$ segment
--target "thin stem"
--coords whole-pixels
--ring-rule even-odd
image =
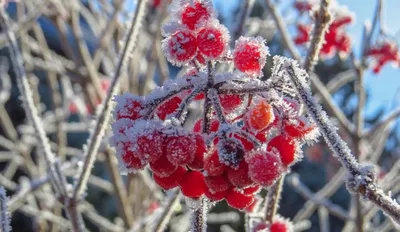
[[[328,10],[330,2],[330,0],[322,0],[317,20],[315,24],[314,32],[313,37],[311,41],[309,51],[305,60],[304,68],[308,74],[311,71],[318,60],[319,53],[325,40],[325,34],[330,24],[332,16],[331,15]]]
[[[173,194],[164,210],[164,211],[159,220],[158,223],[155,228],[154,231],[159,232],[163,232],[167,226],[167,225],[170,220],[175,208],[176,204],[180,202],[179,201],[181,197],[179,190],[176,190]]]
[[[279,206],[283,184],[285,178],[284,174],[268,191],[265,204],[266,204],[265,221],[271,223],[272,223],[277,212]]]
[[[79,170],[79,177],[74,184],[73,198],[76,199],[80,198],[85,190],[87,183],[89,177],[102,139],[108,124],[112,107],[112,97],[117,94],[119,87],[119,83],[125,66],[132,51],[134,50],[139,33],[143,16],[144,16],[147,3],[147,0],[139,0],[135,14],[132,20],[131,26],[125,40],[125,44],[120,55],[115,73],[105,100],[103,104],[103,108],[98,118],[94,129],[90,136],[86,151],[85,152],[85,160],[81,170]]]

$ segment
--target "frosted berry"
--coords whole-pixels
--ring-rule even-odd
[[[312,124],[308,124],[306,120],[303,118],[299,117],[293,121],[288,121],[284,123],[283,129],[287,134],[289,136],[293,138],[299,138],[297,139],[303,138],[312,133],[316,129],[316,125]]]
[[[244,209],[252,204],[254,200],[255,200],[253,196],[247,196],[239,192],[232,190],[231,193],[230,191],[226,197],[226,199],[227,203],[232,207],[238,209]]]
[[[196,144],[193,138],[189,136],[172,136],[167,139],[166,152],[166,156],[171,163],[175,165],[184,165],[192,162],[194,159],[196,148]]]
[[[206,185],[211,192],[220,192],[225,191],[231,187],[231,185],[226,175],[221,175],[223,176],[209,176],[205,177],[205,181]]]
[[[255,185],[245,188],[242,190],[244,195],[254,195],[258,192],[259,192],[261,188],[260,187],[259,185]]]
[[[262,69],[266,62],[266,58],[269,53],[268,48],[264,44],[264,40],[260,37],[254,38],[240,37],[236,42],[233,54],[235,67],[240,71],[243,72],[252,77],[257,77],[262,75]]]
[[[250,110],[248,116],[248,121],[250,128],[254,129],[255,130],[262,130],[268,127],[274,120],[274,115],[272,106],[265,101],[263,100],[260,102],[251,109]]]
[[[281,161],[284,166],[288,166],[293,163],[296,159],[296,153],[297,145],[295,141],[283,135],[279,135],[275,137],[271,139],[271,140],[268,144],[268,150],[272,151],[272,148],[278,149],[280,157]]]
[[[203,138],[201,135],[195,135],[194,139],[196,144],[196,150],[194,155],[194,159],[192,162],[188,163],[188,165],[190,168],[195,170],[199,170],[203,169],[204,163],[204,156],[205,156],[207,152],[207,148]]]
[[[124,94],[125,95],[115,97],[115,100],[117,103],[115,110],[115,119],[118,120],[123,118],[127,118],[132,120],[136,120],[142,117],[141,112],[144,108],[144,100],[141,98],[128,93]]]
[[[227,166],[226,166],[220,162],[218,153],[217,149],[215,149],[208,154],[207,154],[204,160],[204,170],[206,171],[206,175],[211,176],[219,176],[223,175],[223,174],[227,168]]]
[[[229,168],[227,173],[230,183],[236,187],[243,188],[252,185],[254,182],[249,178],[248,169],[248,165],[244,160],[242,161],[241,161],[237,169]]]
[[[197,171],[189,171],[180,179],[179,184],[180,188],[181,186],[181,191],[184,196],[192,198],[197,198],[201,197],[204,193],[206,187],[204,181],[204,177],[201,172]]]
[[[139,136],[137,139],[137,155],[139,159],[146,160],[150,162],[153,162],[160,158],[163,154],[163,146],[165,140],[164,135],[158,132],[153,132],[143,135]]]
[[[257,151],[246,159],[249,165],[249,175],[252,180],[258,184],[264,186],[270,186],[280,177],[284,170],[282,163],[280,159],[276,154],[263,151]]]
[[[189,29],[194,30],[201,22],[206,20],[211,16],[210,9],[204,4],[198,1],[196,1],[193,7],[189,4],[186,5],[182,12],[181,19],[183,24],[187,26]]]
[[[175,165],[170,162],[165,155],[162,155],[157,161],[150,163],[150,167],[153,173],[158,176],[161,177],[165,177],[170,175],[175,171],[177,170],[178,166]]]
[[[229,42],[229,32],[223,25],[219,25],[215,27],[206,27],[199,31],[197,38],[197,40],[199,51],[203,56],[209,59],[217,59],[221,57],[225,52],[227,50],[227,46]]]
[[[131,144],[129,143],[123,143],[125,144],[121,144],[123,148],[119,151],[116,152],[121,154],[121,158],[124,163],[124,166],[129,169],[140,170],[144,169],[144,168],[147,164],[148,163],[136,157],[134,153],[130,150]]]
[[[243,101],[242,97],[239,95],[220,95],[219,97],[220,103],[225,113],[229,113],[235,110],[239,107],[240,107]]]
[[[270,231],[273,232],[289,232],[287,225],[283,223],[279,222],[275,222],[271,224]]]
[[[198,132],[196,133],[202,132],[202,125],[203,119],[199,119],[199,121],[198,119],[194,125],[193,130],[193,132]],[[210,126],[210,132],[214,132],[218,131],[219,127],[220,124],[218,120],[212,120]]]
[[[153,178],[156,183],[162,188],[165,190],[168,190],[178,186],[178,181],[181,180],[187,171],[186,169],[182,167],[178,167],[177,170],[170,175],[165,177],[160,177],[156,175],[153,172]]]
[[[230,189],[224,190],[226,191],[216,192],[212,192],[210,189],[206,188],[205,189],[205,193],[204,193],[207,198],[212,201],[218,201],[223,200],[230,191]]]
[[[162,45],[164,53],[169,61],[173,64],[182,65],[188,62],[194,58],[197,54],[197,41],[193,33],[189,31],[183,30],[174,33],[174,34],[166,38],[162,41]]]
[[[175,96],[165,102],[158,107],[156,111],[157,116],[162,120],[164,120],[168,117],[167,116],[175,112],[179,107],[182,101],[181,97]]]

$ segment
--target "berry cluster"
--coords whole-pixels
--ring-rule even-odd
[[[138,97],[128,93],[114,98],[117,103],[114,112],[113,134],[110,144],[115,147],[122,171],[131,172],[143,169],[148,165],[157,184],[165,190],[178,187],[186,197],[197,199],[204,196],[214,202],[225,199],[229,205],[235,208],[252,211],[256,203],[256,195],[260,188],[272,186],[301,156],[301,147],[304,142],[315,139],[317,128],[308,118],[301,115],[301,106],[286,83],[284,88],[280,83],[282,73],[278,66],[273,71],[275,79],[271,78],[267,81],[259,80],[269,52],[262,38],[250,38],[242,37],[237,40],[234,49],[230,50],[228,44],[230,38],[227,29],[219,23],[209,1],[194,1],[193,5],[187,0],[177,0],[173,3],[173,16],[170,23],[164,27],[164,35],[163,46],[165,54],[169,61],[179,66],[186,65],[188,69],[183,76],[168,81],[145,97]],[[187,123],[187,109],[193,103],[203,103],[203,117],[197,120],[192,126]],[[215,65],[226,62],[234,66],[236,71],[217,73]]]
[[[321,57],[331,57],[337,52],[343,55],[347,55],[351,50],[351,41],[349,36],[344,29],[345,26],[351,24],[354,20],[354,16],[346,9],[348,8],[340,7],[336,4],[333,4],[331,11],[332,11],[334,19],[330,25],[325,36],[325,42],[322,47],[320,53]],[[310,25],[300,23],[297,25],[298,35],[294,38],[294,42],[298,45],[306,44],[310,39],[312,28]],[[296,1],[293,6],[300,12],[308,11],[312,11],[312,15],[316,18],[318,13],[317,8],[315,3],[308,1]]]
[[[373,68],[373,72],[375,73],[379,73],[384,65],[391,62],[396,62],[394,63],[399,64],[400,60],[400,54],[396,42],[385,40],[374,47],[373,47],[368,51],[366,55],[374,58],[376,62]]]
[[[279,216],[276,216],[271,224],[266,222],[261,222],[257,223],[254,227],[253,232],[293,232],[293,226],[291,222]]]

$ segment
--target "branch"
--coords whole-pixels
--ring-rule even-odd
[[[296,65],[295,61],[290,61],[287,59],[281,59],[285,64],[289,78],[292,83],[293,87],[297,90],[298,94],[302,101],[307,107],[310,114],[319,127],[326,142],[334,153],[335,156],[349,172],[350,176],[347,182],[347,187],[351,192],[360,194],[374,203],[385,213],[398,223],[400,223],[400,206],[396,201],[385,195],[383,191],[376,186],[375,174],[370,166],[364,165],[360,165],[345,142],[339,136],[329,120],[325,111],[322,110],[321,106],[317,104],[314,98],[312,97],[311,92],[304,79],[307,75],[304,71],[299,69]]]
[[[400,108],[398,108],[386,116],[372,128],[362,134],[362,137],[369,137],[373,135],[380,129],[391,123],[392,121],[397,120],[400,116]]]
[[[315,24],[314,33],[311,42],[310,46],[309,51],[305,60],[304,68],[308,74],[309,73],[310,73],[317,62],[319,57],[319,53],[325,40],[325,33],[326,33],[331,22],[332,17],[328,10],[330,2],[330,0],[322,0],[317,20]]]
[[[112,97],[117,94],[119,87],[119,82],[121,78],[121,75],[132,51],[134,50],[139,33],[139,30],[141,26],[141,22],[145,12],[147,0],[139,0],[138,3],[135,15],[132,20],[132,23],[128,33],[125,39],[125,45],[120,55],[115,73],[105,100],[103,103],[104,107],[99,115],[94,129],[90,136],[85,154],[85,160],[81,170],[78,173],[79,178],[74,183],[73,199],[79,199],[85,190],[89,176],[94,164],[99,147],[109,121],[112,107]]]
[[[6,196],[6,192],[4,188],[5,187],[0,186],[0,228],[2,232],[9,232],[11,231],[10,220],[11,222],[10,216],[8,210],[8,197]]]

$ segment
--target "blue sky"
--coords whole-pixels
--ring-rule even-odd
[[[397,95],[397,101],[393,102],[397,91],[400,87],[400,69],[395,68],[390,65],[386,65],[378,76],[369,71],[365,72],[366,87],[370,94],[370,100],[366,108],[367,115],[368,114],[374,113],[378,108],[383,106],[386,111],[390,111],[393,107],[400,107],[400,93]],[[365,20],[372,19],[377,0],[336,0],[341,4],[347,5],[349,9],[355,13],[356,17],[356,22],[349,27],[348,30],[352,38],[352,41],[355,48],[359,49],[361,45],[359,45]],[[383,22],[389,33],[394,35],[400,28],[400,13],[399,15],[400,4],[400,0],[385,0],[383,8]],[[225,13],[235,9],[239,1],[237,0],[215,0],[215,4],[219,10],[221,10]]]

